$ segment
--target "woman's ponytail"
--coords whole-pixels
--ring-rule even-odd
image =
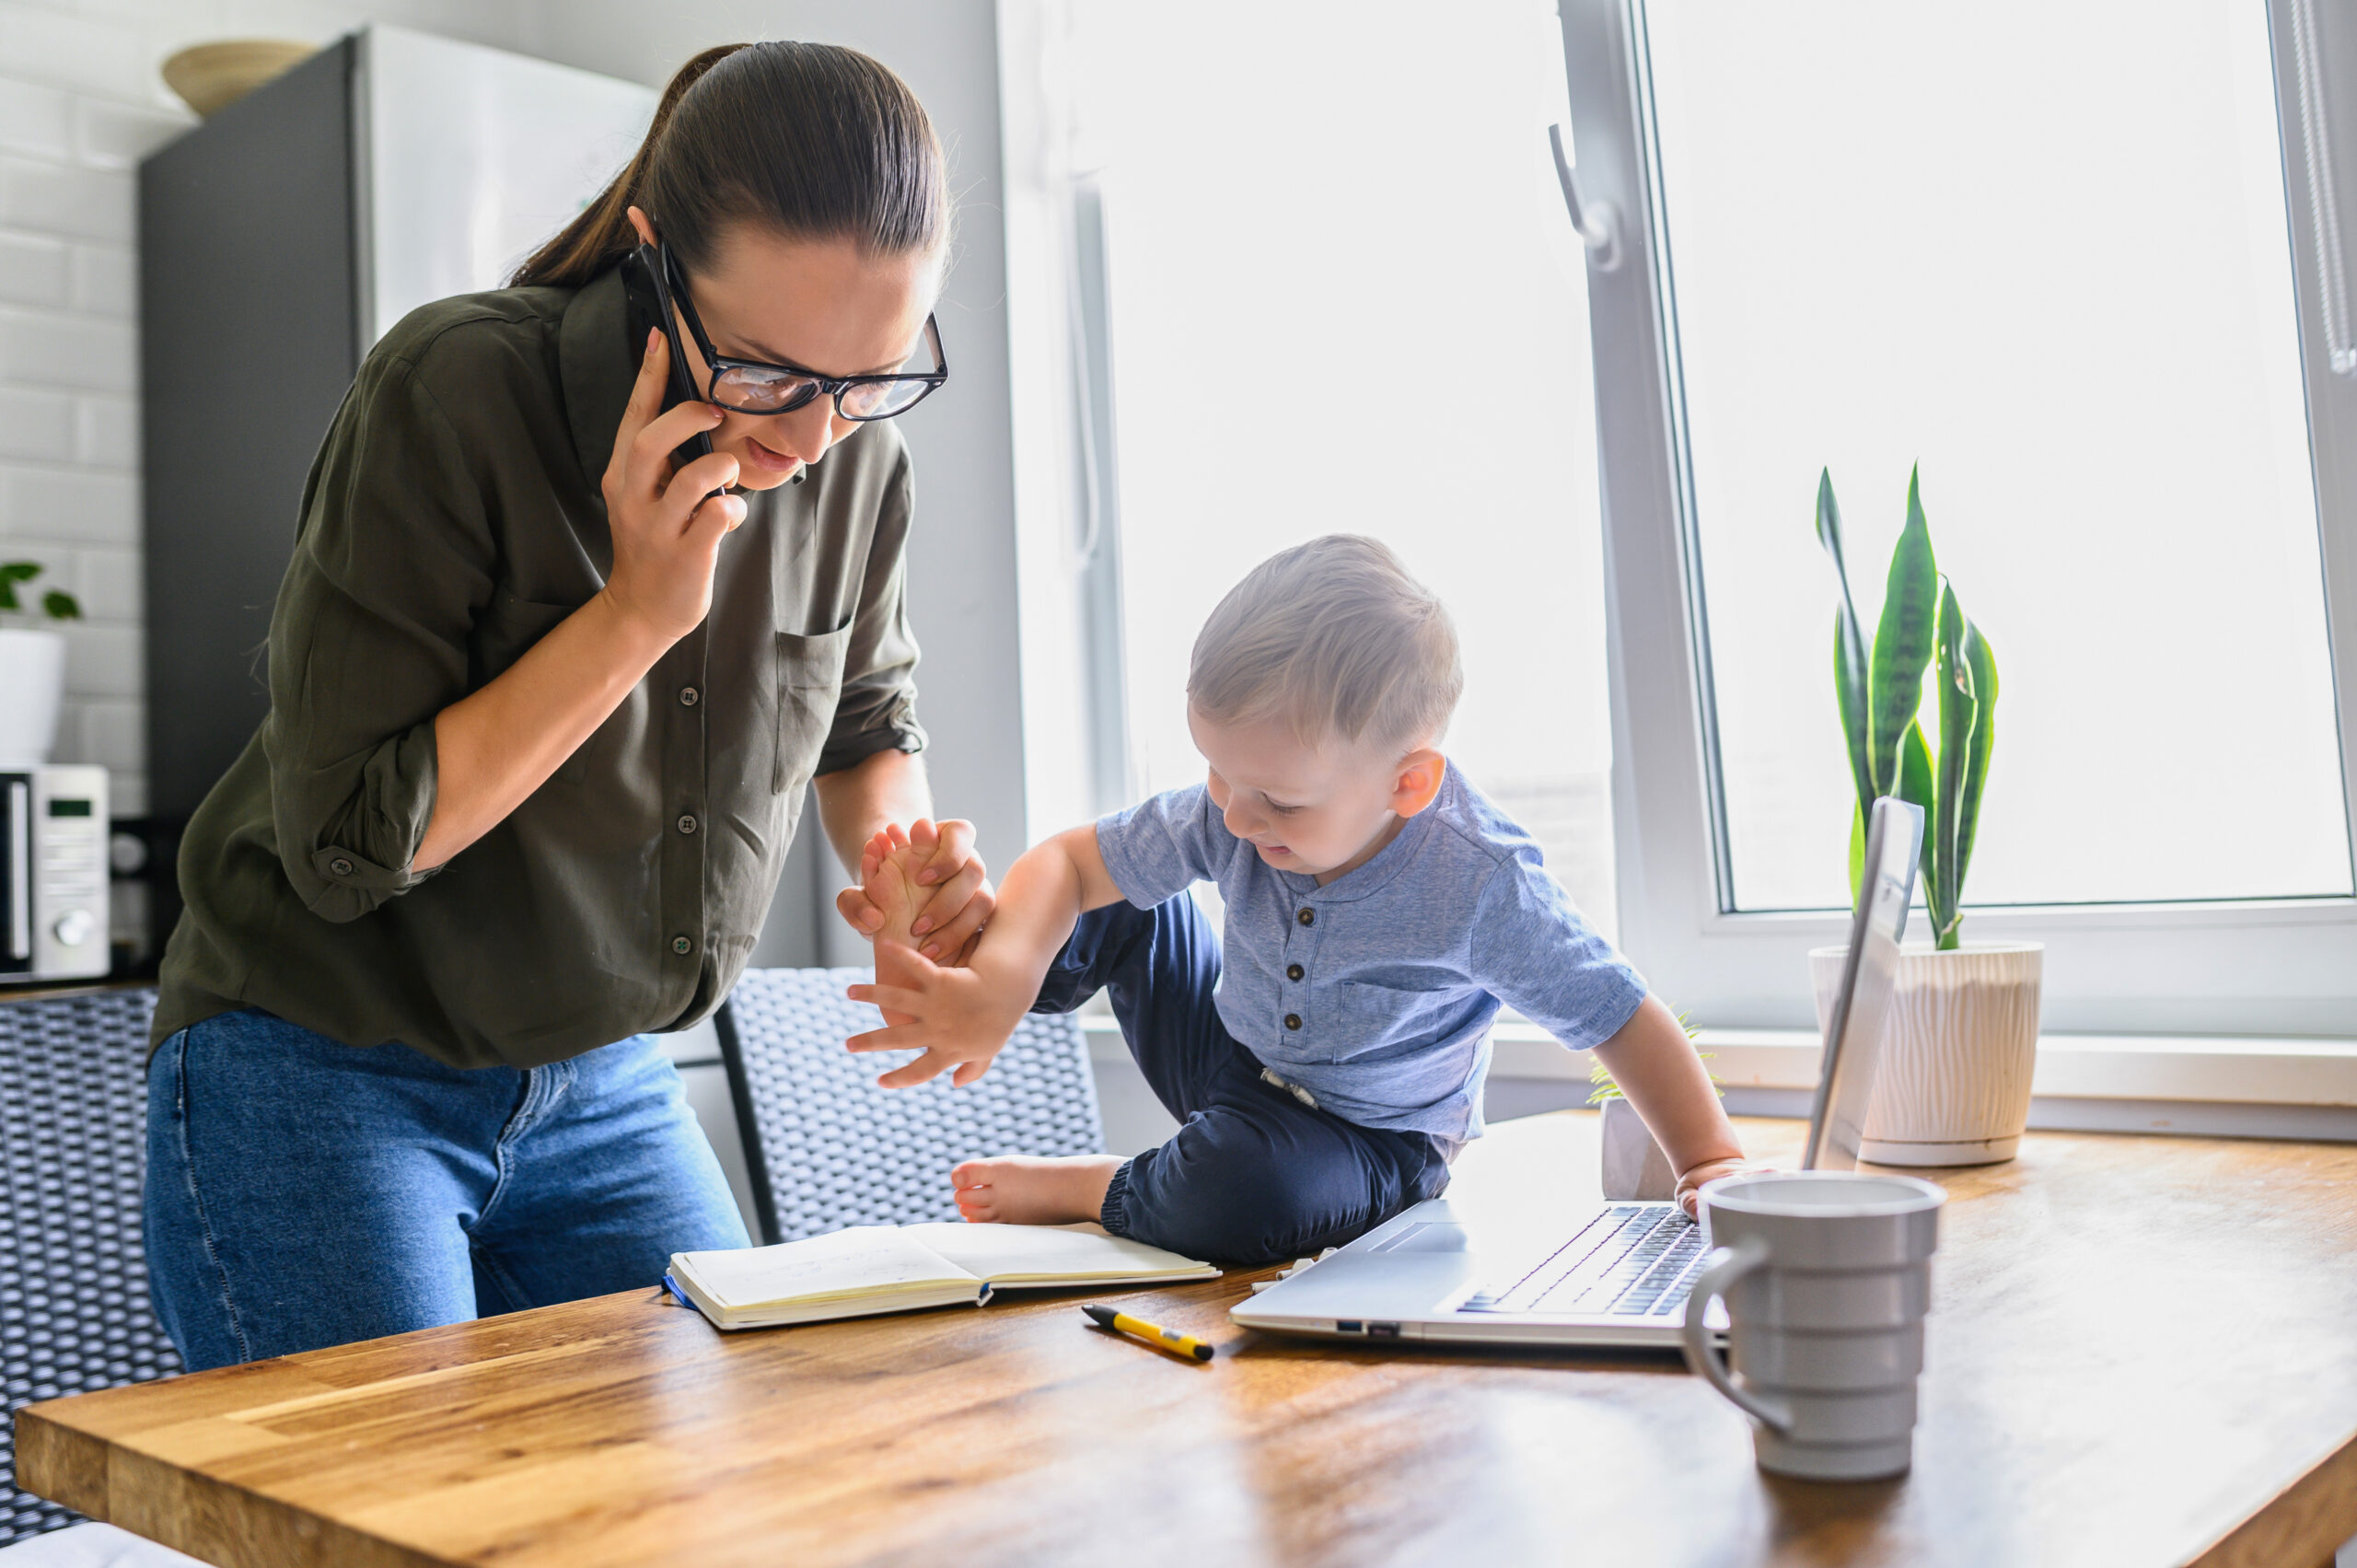
[[[582,286],[621,261],[639,241],[626,213],[634,204],[649,214],[664,240],[691,273],[706,267],[720,234],[733,223],[750,222],[794,238],[849,238],[874,253],[897,254],[932,250],[946,242],[950,213],[940,145],[922,107],[901,79],[869,56],[836,45],[772,41],[714,47],[685,62],[667,86],[642,145],[629,163],[576,218],[528,257],[509,279],[512,285]]]

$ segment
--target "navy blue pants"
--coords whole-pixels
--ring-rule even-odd
[[[1428,1134],[1366,1128],[1307,1105],[1261,1077],[1261,1063],[1225,1028],[1213,1001],[1222,961],[1218,936],[1191,898],[1183,894],[1148,911],[1122,902],[1086,913],[1049,971],[1033,1012],[1066,1013],[1105,990],[1133,1056],[1160,1101],[1183,1125],[1169,1141],[1128,1161],[1113,1178],[1100,1218],[1107,1230],[1192,1257],[1254,1264],[1305,1256],[1353,1238],[1402,1209],[1442,1191],[1449,1176],[1442,1145]]]

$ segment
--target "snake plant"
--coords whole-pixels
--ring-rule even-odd
[[[1834,637],[1835,688],[1856,797],[1849,853],[1853,897],[1863,872],[1864,823],[1873,800],[1893,794],[1923,808],[1926,825],[1920,873],[1939,951],[1957,947],[1963,887],[1970,858],[1992,743],[1998,678],[1993,656],[1978,628],[1964,615],[1950,580],[1939,573],[1920,497],[1919,473],[1910,473],[1905,526],[1892,554],[1879,623],[1871,643],[1863,634],[1847,578],[1838,509],[1829,470],[1821,470],[1815,519],[1818,540],[1832,562],[1840,589]],[[1921,722],[1926,668],[1933,669],[1939,748],[1933,753]]]

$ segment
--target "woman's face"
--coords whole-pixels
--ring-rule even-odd
[[[741,225],[723,234],[711,268],[689,274],[687,285],[700,319],[718,355],[788,365],[831,377],[900,370],[918,343],[941,285],[941,258],[937,253],[892,256],[866,255],[853,239],[790,239],[756,226]],[[857,427],[838,414],[833,398],[822,395],[792,412],[765,415],[730,411],[712,436],[714,447],[738,459],[740,487],[757,492],[783,484]],[[709,388],[709,368],[683,319],[677,334],[698,389]]]

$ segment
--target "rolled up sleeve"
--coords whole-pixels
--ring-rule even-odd
[[[433,811],[436,783],[435,717],[472,686],[472,632],[491,596],[495,558],[482,496],[496,494],[410,362],[372,358],[342,406],[308,481],[297,543],[279,594],[269,652],[273,710],[264,730],[278,854],[293,888],[310,912],[334,923],[354,920],[425,878],[412,866]]]
[[[907,617],[905,603],[905,554],[912,510],[911,466],[903,451],[884,492],[861,581],[833,718],[815,770],[821,774],[847,769],[880,751],[921,752],[928,738],[915,717],[917,644]]]

